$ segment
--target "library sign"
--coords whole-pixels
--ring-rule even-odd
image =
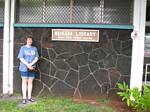
[[[91,30],[75,29],[52,29],[52,40],[61,41],[82,41],[95,42],[99,42],[99,30]]]

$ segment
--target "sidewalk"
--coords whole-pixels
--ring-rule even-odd
[[[21,108],[26,107],[32,104],[37,104],[37,100],[34,102],[27,102],[27,104],[22,104],[22,97],[21,96],[7,95],[0,94],[0,101],[17,101],[18,103],[18,107],[23,107]],[[34,97],[34,99],[35,99],[35,98]]]

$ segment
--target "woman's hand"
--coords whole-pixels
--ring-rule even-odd
[[[32,66],[28,65],[27,67],[29,70],[33,70],[34,68]]]

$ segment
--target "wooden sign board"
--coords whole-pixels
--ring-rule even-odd
[[[91,30],[75,29],[52,29],[52,40],[59,41],[82,41],[95,42],[99,42],[99,30]]]

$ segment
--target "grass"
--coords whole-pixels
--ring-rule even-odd
[[[111,99],[106,98],[108,99],[104,98],[100,98],[102,99],[98,99],[95,101],[102,103],[110,103],[111,101]]]
[[[98,106],[92,105],[85,103],[75,103],[72,99],[68,98],[56,97],[44,97],[36,99],[38,100],[37,103],[29,104],[27,106],[21,107],[18,106],[20,102],[21,101],[15,100],[0,100],[0,112],[116,112],[110,107],[105,105],[103,106]]]

